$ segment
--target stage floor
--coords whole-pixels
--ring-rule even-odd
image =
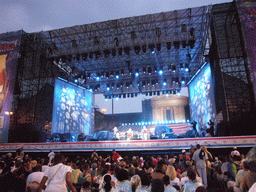
[[[197,144],[204,145],[210,148],[230,148],[235,146],[238,147],[256,147],[256,136],[230,136],[228,137],[212,137],[188,138],[161,140],[143,140],[121,141],[97,141],[75,142],[53,143],[4,143],[0,144],[0,152],[15,152],[19,148],[23,148],[24,152],[48,152],[51,150],[62,152],[87,152],[95,150],[100,151],[112,151],[114,148],[118,151],[138,151],[161,150],[169,150],[190,149],[191,145],[195,146]]]

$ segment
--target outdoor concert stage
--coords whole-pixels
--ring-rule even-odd
[[[15,152],[19,148],[23,148],[24,152],[49,152],[50,150],[64,152],[89,152],[94,150],[99,151],[111,151],[114,149],[118,151],[153,151],[174,150],[189,149],[193,145],[200,144],[208,147],[209,148],[231,148],[235,146],[238,147],[255,147],[256,141],[256,136],[230,136],[228,137],[210,137],[190,138],[186,138],[162,140],[138,140],[126,141],[95,141],[77,142],[43,143],[6,143],[0,144],[0,152]]]

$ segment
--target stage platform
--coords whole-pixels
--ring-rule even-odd
[[[19,148],[23,148],[24,152],[48,152],[51,150],[62,152],[89,152],[94,150],[101,151],[112,151],[114,148],[118,151],[154,151],[189,149],[191,145],[195,146],[197,144],[204,145],[210,148],[231,148],[235,146],[238,147],[256,147],[256,136],[230,136],[228,137],[214,137],[186,138],[162,140],[143,140],[121,141],[97,141],[75,142],[51,143],[5,143],[0,144],[0,152],[15,152]]]

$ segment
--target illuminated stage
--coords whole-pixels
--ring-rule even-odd
[[[112,151],[114,148],[118,151],[147,151],[174,150],[189,149],[193,145],[200,144],[208,147],[209,148],[230,148],[235,146],[238,147],[255,147],[256,141],[256,136],[236,136],[232,137],[216,137],[194,138],[179,139],[157,140],[144,140],[122,141],[99,141],[77,142],[51,143],[12,143],[0,144],[0,152],[15,152],[19,148],[23,147],[24,152],[48,152],[51,150],[55,151],[68,152],[89,152],[94,150],[101,151]]]

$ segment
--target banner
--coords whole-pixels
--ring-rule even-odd
[[[4,143],[8,142],[8,132],[10,120],[10,115],[12,115],[12,110],[11,112],[13,93],[15,81],[17,64],[19,49],[20,40],[22,32],[23,31],[18,31],[16,32],[15,32],[0,34],[0,143]]]
[[[256,96],[256,4],[255,0],[237,0],[237,2],[238,10],[242,26],[246,48],[250,64],[251,64],[252,80],[254,87],[254,93]]]

